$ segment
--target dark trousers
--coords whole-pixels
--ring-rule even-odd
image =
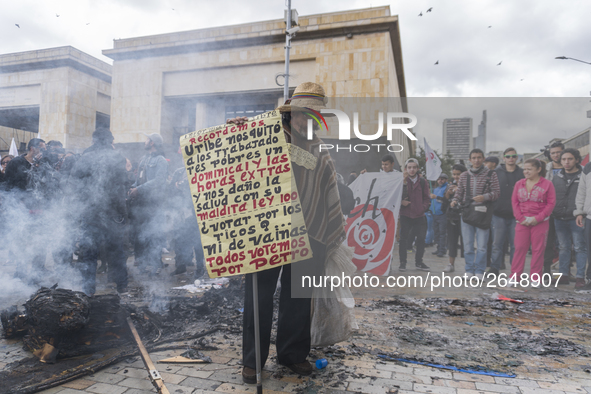
[[[153,272],[162,267],[162,249],[166,241],[164,231],[165,220],[162,210],[158,205],[151,204],[139,205],[131,207],[134,242],[134,247],[135,259],[139,261],[142,268]]]
[[[462,235],[461,230],[461,222],[458,218],[458,220],[452,221],[447,221],[447,237],[449,253],[449,257],[457,258],[458,239],[460,241],[461,247],[461,254],[463,258],[463,250],[464,248]]]
[[[491,230],[494,234],[494,240],[492,250],[492,258],[491,267],[498,270],[502,268],[504,261],[504,256],[506,253],[508,245],[510,250],[509,255],[512,262],[515,249],[514,245],[516,222],[516,218],[504,218],[494,215],[493,216],[492,220],[493,226]]]
[[[93,295],[96,291],[96,280],[97,262],[101,248],[104,246],[104,258],[108,263],[110,279],[116,283],[118,289],[122,289],[126,287],[128,283],[127,263],[127,256],[124,250],[124,224],[115,222],[110,218],[98,218],[96,219],[86,220],[79,243],[79,249],[80,259],[77,264],[82,275],[83,283],[83,291],[88,295]]]
[[[544,264],[543,273],[551,274],[551,267],[555,254],[556,237],[556,233],[554,221],[554,217],[550,217],[549,224],[549,228],[544,256]]]
[[[487,267],[490,267],[492,263],[492,254],[493,246],[494,232],[494,228],[492,224],[491,223],[491,227],[489,230],[489,236],[487,246]]]
[[[441,254],[445,254],[447,251],[447,217],[446,213],[441,215],[433,215],[434,239],[437,244],[437,253]]]
[[[589,219],[585,219],[584,223],[585,227],[585,237],[587,244],[588,257],[588,261],[586,269],[586,279],[590,279],[591,281],[591,269],[588,268],[591,267],[591,220]]]
[[[15,212],[10,212],[16,217],[10,216],[7,220],[9,225],[16,224],[21,224],[11,231],[9,246],[9,258],[16,266],[16,268],[14,276],[28,281],[32,284],[37,284],[47,277],[47,271],[45,266],[47,250],[49,228],[50,224],[42,213],[32,213],[22,205],[15,207]]]
[[[192,215],[182,221],[182,223],[175,230],[175,263],[177,268],[185,267],[192,264],[193,254],[195,254],[196,264],[195,277],[201,277],[205,272],[205,264],[204,255],[202,247],[199,228],[196,217],[193,213]]]
[[[292,297],[292,288],[297,284],[301,283],[301,275],[317,275],[322,273],[324,269],[324,258],[323,245],[310,239],[314,257],[305,261],[257,272],[258,288],[261,368],[265,365],[269,352],[273,315],[273,298],[277,285],[277,281],[282,268],[281,279],[281,288],[279,305],[276,346],[278,363],[284,365],[298,364],[305,361],[310,351],[311,336],[310,332],[311,312],[311,289],[309,289],[307,298]],[[255,369],[256,365],[256,358],[254,322],[254,307],[252,287],[252,278],[254,274],[246,274],[245,279],[245,291],[243,333],[243,365]]]
[[[400,235],[399,254],[400,264],[407,264],[407,248],[411,246],[412,240],[416,238],[415,244],[416,248],[415,263],[418,264],[423,262],[423,258],[425,247],[425,241],[427,229],[427,220],[425,216],[417,218],[411,218],[404,216],[400,216]]]

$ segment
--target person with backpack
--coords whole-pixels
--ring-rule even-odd
[[[515,232],[515,251],[511,266],[511,276],[510,285],[520,282],[524,267],[526,256],[530,247],[532,248],[532,253],[530,273],[530,279],[541,282],[544,268],[544,255],[550,220],[550,216],[556,204],[556,195],[553,183],[545,178],[546,168],[542,162],[537,159],[530,159],[525,161],[523,170],[525,178],[518,181],[515,185],[512,196],[513,213],[517,221]]]
[[[406,161],[404,171],[404,182],[400,213],[400,235],[399,256],[400,262],[399,271],[403,272],[406,271],[407,259],[407,248],[411,246],[410,242],[416,237],[416,243],[415,266],[418,270],[429,271],[429,267],[423,263],[423,257],[425,249],[425,243],[427,228],[427,221],[425,213],[429,208],[431,202],[429,188],[426,180],[419,175],[419,164],[417,159],[411,158]]]
[[[500,189],[497,174],[489,169],[483,164],[485,159],[483,151],[479,149],[473,149],[469,156],[472,167],[467,171],[461,174],[457,189],[450,205],[454,208],[458,205],[462,206],[462,222],[461,227],[464,244],[464,256],[466,263],[465,271],[468,277],[475,276],[482,281],[486,266],[487,246],[492,218],[492,203],[498,199],[500,194]],[[476,252],[473,246],[476,240]]]

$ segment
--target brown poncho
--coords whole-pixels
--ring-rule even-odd
[[[341,209],[338,191],[335,166],[330,155],[327,151],[320,151],[320,146],[324,142],[315,135],[313,140],[309,141],[303,138],[291,138],[293,171],[302,207],[305,222],[309,236],[325,245],[327,256],[342,243],[345,237],[345,221]],[[290,132],[286,128],[286,133],[290,138]],[[315,160],[316,165],[312,166]]]

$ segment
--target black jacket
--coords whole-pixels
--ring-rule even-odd
[[[494,170],[497,174],[500,188],[500,195],[493,205],[493,214],[501,218],[510,219],[514,218],[511,199],[516,182],[524,178],[523,169],[518,166],[516,168],[513,172],[507,172],[505,164],[502,164]]]
[[[23,155],[16,157],[9,162],[7,166],[5,175],[6,179],[6,186],[7,190],[19,189],[26,192],[28,183],[28,174],[32,166]]]
[[[349,215],[351,211],[355,208],[355,200],[354,195],[351,189],[346,185],[342,183],[338,182],[337,184],[341,205],[341,210],[344,215]]]
[[[556,204],[552,214],[554,218],[561,220],[571,220],[575,218],[573,214],[576,209],[576,197],[580,180],[582,173],[582,168],[578,165],[578,170],[570,182],[567,179],[566,174],[564,169],[554,176],[552,180],[556,194]]]
[[[109,145],[102,145],[94,144],[85,151],[71,170],[69,182],[71,202],[69,208],[74,210],[74,215],[82,220],[90,220],[90,218],[110,218],[119,222],[127,216],[126,201],[126,184],[127,178],[126,159]]]

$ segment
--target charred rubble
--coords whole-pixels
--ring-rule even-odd
[[[241,333],[242,322],[241,309],[243,305],[243,284],[241,278],[231,280],[227,285],[219,289],[211,288],[198,297],[190,297],[178,295],[162,296],[142,292],[122,302],[118,294],[97,295],[91,298],[80,292],[58,288],[41,288],[25,302],[24,309],[14,306],[0,312],[4,338],[22,339],[24,349],[31,352],[34,356],[11,363],[0,372],[0,379],[3,383],[0,393],[31,393],[46,389],[89,374],[137,354],[137,347],[131,335],[126,319],[130,317],[148,351],[172,349],[185,349],[190,355],[197,354],[207,359],[200,351],[218,349],[204,337],[221,330],[229,335]]]

